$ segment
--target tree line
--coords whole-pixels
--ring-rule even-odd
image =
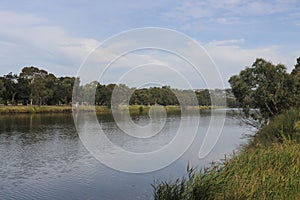
[[[92,104],[103,106],[111,106],[112,100],[112,96],[114,89],[123,92],[118,92],[117,100],[119,104],[128,103],[131,105],[152,105],[156,104],[165,105],[177,105],[182,104],[196,106],[194,105],[211,106],[211,96],[213,96],[218,105],[225,106],[221,99],[227,95],[227,101],[229,106],[233,107],[237,105],[235,99],[231,93],[231,89],[222,90],[218,89],[212,90],[205,89],[201,90],[184,90],[174,89],[169,86],[142,88],[131,88],[123,84],[109,84],[105,85],[95,81],[88,84],[81,85],[79,79],[74,77],[57,77],[53,74],[33,66],[28,67],[24,67],[18,75],[16,74],[10,73],[6,75],[0,76],[0,103],[6,105],[70,105],[73,103],[83,103],[91,105]],[[125,96],[130,93],[132,95],[127,103]],[[76,88],[74,96],[73,93],[73,88]],[[196,101],[192,100],[195,95],[196,97]],[[180,98],[181,102],[177,99]]]
[[[70,104],[72,100],[72,92],[75,81],[75,77],[57,77],[53,74],[39,68],[31,66],[32,67],[24,67],[19,75],[11,73],[0,77],[0,101],[5,105],[16,105],[20,104],[25,105],[55,105]]]

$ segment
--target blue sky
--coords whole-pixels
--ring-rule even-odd
[[[151,27],[159,27],[177,30],[197,40],[208,52],[217,65],[224,80],[225,84],[230,76],[237,73],[246,66],[252,64],[256,57],[262,57],[275,63],[284,63],[290,71],[295,63],[296,58],[300,56],[300,1],[294,0],[277,0],[273,1],[247,0],[226,0],[222,1],[212,0],[174,1],[170,0],[136,1],[131,0],[115,1],[89,1],[85,0],[61,1],[42,1],[34,0],[20,1],[12,0],[8,1],[4,0],[0,4],[0,72],[1,76],[10,72],[19,73],[24,66],[34,65],[60,76],[66,75],[74,77],[87,54],[102,41],[115,34],[132,28]],[[104,80],[108,83],[113,72]]]

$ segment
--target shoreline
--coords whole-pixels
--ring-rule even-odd
[[[210,165],[201,169],[190,167],[187,163],[187,174],[181,178],[177,178],[176,181],[164,180],[154,181],[153,187],[155,200],[192,199],[299,199],[300,195],[300,176],[299,172],[300,158],[300,108],[288,110],[276,116],[266,125],[260,128],[250,140],[237,151],[229,155],[225,155],[224,158],[217,161],[212,161]]]
[[[1,105],[0,108],[0,115],[5,114],[41,114],[48,113],[46,114],[53,113],[72,113],[73,111],[73,107],[71,106],[20,106],[22,105],[14,106],[10,106],[12,105],[5,106]],[[107,106],[78,106],[78,108],[75,108],[80,111],[93,112],[95,107],[95,109],[97,114],[111,114],[112,110]],[[139,105],[130,105],[129,110],[131,114],[144,114],[149,112],[151,106]],[[194,111],[209,110],[215,108],[220,108],[222,107],[202,106],[187,106],[186,109],[190,111]],[[163,106],[165,109],[167,113],[180,112],[181,112],[181,107],[176,105],[166,105],[168,106]],[[121,112],[126,110],[128,106],[119,106],[119,108],[118,108]]]

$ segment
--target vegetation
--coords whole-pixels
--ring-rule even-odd
[[[1,106],[0,108],[0,112],[1,114],[5,114],[24,113],[71,113],[72,111],[72,107],[68,106]]]
[[[292,140],[292,141],[300,143],[300,109],[292,109],[286,111],[279,115],[274,117],[274,119],[270,121],[269,125],[264,125],[251,139],[249,145],[249,146],[256,147],[262,147],[260,146],[266,147],[274,143],[281,143],[285,140]]]
[[[246,146],[236,155],[232,155],[230,159],[226,158],[219,163],[213,163],[208,167],[198,172],[194,169],[188,168],[188,177],[174,181],[158,182],[153,185],[154,189],[154,200],[185,200],[208,199],[226,199],[230,200],[235,199],[300,199],[300,145],[299,141],[300,137],[300,110],[292,110],[279,115],[271,121],[269,125],[265,125],[251,141],[250,145]],[[282,139],[278,140],[276,133],[281,134]],[[287,124],[286,121],[292,121]]]
[[[193,168],[188,168],[188,176],[174,181],[157,182],[153,184],[155,200],[170,200],[223,199],[300,199],[300,104],[300,58],[298,58],[294,69],[291,74],[287,73],[284,65],[275,65],[262,59],[257,59],[254,63],[251,68],[247,68],[238,75],[231,77],[229,81],[236,99],[246,115],[251,117],[255,120],[264,120],[265,122],[254,136],[250,138],[249,144],[243,147],[238,154],[231,155],[230,159],[226,158],[218,163],[213,163],[208,167],[198,172]],[[256,108],[258,112],[251,111],[251,108]]]
[[[58,78],[54,75],[44,70],[41,70],[35,67],[26,67],[22,69],[20,74],[18,75],[10,73],[0,78],[0,104],[1,102],[5,105],[11,104],[12,105],[17,105],[21,103],[23,105],[63,105],[67,105],[71,103],[72,99],[72,92],[75,80],[75,77],[60,77]]]
[[[84,85],[80,85],[80,80],[74,77],[58,77],[44,70],[32,66],[30,67],[24,67],[19,75],[11,73],[0,77],[0,104],[9,105],[36,105],[40,106],[45,105],[56,105],[56,106],[76,104],[106,106],[111,107],[113,90],[119,91],[114,105],[125,104],[136,105],[152,105],[157,104],[165,106],[170,105],[199,106],[211,106],[211,97],[212,95],[217,102],[220,99],[215,106],[226,106],[221,100],[226,95],[230,106],[236,106],[235,98],[232,96],[230,88],[225,91],[216,89],[210,91],[207,89],[194,91],[192,90],[182,90],[174,89],[168,86],[145,88],[138,89],[136,88],[130,88],[122,83],[118,85],[114,84],[103,85],[96,81]],[[126,99],[126,95],[131,94],[130,99]],[[194,96],[196,96],[197,100],[193,100]]]
[[[300,173],[299,169],[300,163],[300,145],[290,141],[286,141],[282,145],[274,144],[268,147],[258,148],[250,148],[241,152],[238,156],[234,156],[229,160],[225,160],[221,163],[212,163],[210,167],[206,168],[198,173],[193,169],[189,169],[188,178],[179,179],[174,182],[162,182],[154,184],[154,200],[186,200],[209,199],[226,199],[230,200],[239,199],[300,199]]]
[[[28,113],[71,113],[73,108],[70,106],[0,106],[0,114],[7,114]],[[87,112],[91,112],[95,110],[96,114],[111,114],[112,112],[111,108],[107,106],[79,106],[75,109],[79,110],[83,110]],[[150,110],[150,106],[142,105],[130,105],[128,107],[130,114],[134,115],[147,114],[148,114],[149,110]],[[181,107],[179,106],[175,106],[169,105],[171,106],[166,106],[164,107],[167,113],[167,114],[171,114],[180,113],[181,111]],[[185,108],[186,109],[191,112],[196,111],[207,110],[213,108],[210,106],[190,106]],[[125,106],[120,106],[118,107],[119,111],[125,110]]]
[[[234,95],[239,105],[243,110],[247,117],[251,117],[255,120],[262,122],[262,124],[268,122],[272,118],[286,110],[293,107],[300,107],[300,74],[299,72],[300,58],[297,59],[297,63],[292,73],[290,74],[286,72],[286,67],[281,64],[275,65],[260,58],[255,61],[251,67],[248,67],[240,72],[239,75],[232,76],[229,80]],[[258,109],[257,112],[254,111],[253,108]]]

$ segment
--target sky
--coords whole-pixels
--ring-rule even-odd
[[[290,72],[300,54],[300,1],[296,0],[223,0],[183,0],[179,1],[169,0],[162,1],[158,0],[147,1],[125,0],[106,1],[78,0],[69,1],[65,0],[58,1],[28,0],[1,0],[0,8],[0,76],[12,72],[18,74],[24,66],[35,66],[41,68],[58,76],[76,76],[82,65],[92,51],[105,41],[117,34],[133,29],[147,27],[158,27],[174,30],[186,35],[199,43],[215,63],[225,87],[228,87],[227,79],[254,62],[256,58],[263,58],[276,64],[283,63]],[[217,75],[213,73],[208,77],[197,78],[192,70],[179,59],[171,56],[169,52],[161,52],[153,50],[133,52],[126,57],[127,61],[121,62],[112,67],[98,80],[105,84],[118,80],[134,66],[151,63],[145,70],[138,70],[131,80],[128,75],[126,84],[136,86],[133,80],[142,79],[147,76],[157,78],[153,81],[163,80],[170,72],[161,68],[167,65],[183,76],[195,88],[207,87],[208,81],[213,88],[219,85],[213,83]],[[138,39],[130,36],[118,43],[107,43],[115,48],[123,48],[128,41],[135,43]],[[103,50],[97,56],[96,62],[100,63],[104,60],[112,60],[114,54],[109,54]],[[174,38],[170,44],[171,48],[176,47],[177,42]],[[156,74],[148,72],[152,67]],[[98,73],[97,69],[91,73]],[[185,66],[184,70],[179,67]]]

